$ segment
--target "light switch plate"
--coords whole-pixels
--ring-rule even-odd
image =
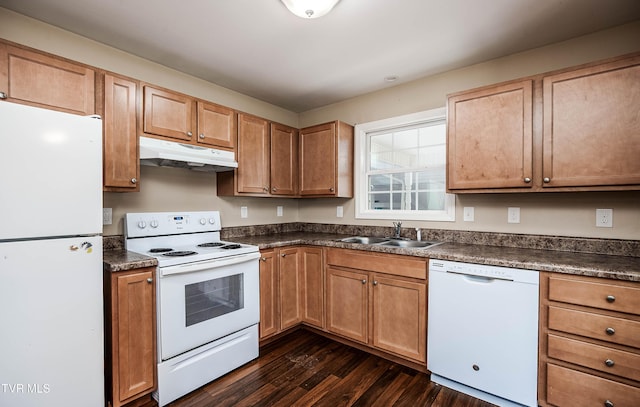
[[[277,206],[277,215],[278,217],[282,217],[283,215],[283,206]]]
[[[509,207],[508,210],[508,223],[520,223],[520,208],[518,207]]]
[[[464,207],[463,210],[463,220],[467,222],[473,222],[474,220],[474,207]]]
[[[337,206],[336,209],[336,217],[341,218],[343,217],[343,206]]]
[[[112,208],[103,208],[103,225],[111,225],[112,223]]]
[[[245,206],[241,206],[241,218],[248,218],[248,207]]]

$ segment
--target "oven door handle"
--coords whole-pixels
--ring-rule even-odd
[[[256,252],[254,253],[250,253],[210,260],[188,264],[165,267],[159,268],[161,276],[165,276],[177,274],[183,274],[216,268],[248,262],[252,260],[256,260],[260,258],[260,252]]]

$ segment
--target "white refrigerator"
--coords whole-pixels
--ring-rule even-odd
[[[85,117],[0,101],[0,406],[104,406],[104,352],[102,254],[102,122],[98,117]]]

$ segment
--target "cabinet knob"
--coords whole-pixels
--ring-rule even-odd
[[[281,257],[285,257],[286,255],[287,254],[283,253],[282,252]]]
[[[272,192],[276,192],[277,190],[277,188],[276,187],[272,187]]]
[[[151,278],[147,278],[147,282],[150,283],[154,282],[153,281],[153,279]]]
[[[204,139],[205,138],[204,134],[199,134],[199,139]]]
[[[613,367],[615,364],[614,360],[608,359],[604,361],[605,365],[609,367]]]
[[[330,192],[334,192],[335,190],[335,188],[334,187],[330,187],[329,190]]]
[[[187,131],[186,135],[190,137],[193,135],[191,131]]]
[[[524,180],[525,183],[529,183],[531,182],[531,178],[527,177],[525,177]]]
[[[266,262],[267,260],[267,258],[265,257],[261,257],[261,261]]]
[[[5,92],[0,92],[0,99],[7,99],[8,96],[7,95]]]
[[[266,192],[270,191],[268,190],[270,189],[266,186],[262,188],[264,189],[263,190]]]
[[[366,279],[363,279],[361,280],[362,284],[366,284]]]
[[[135,177],[130,180],[130,181],[132,184],[136,184],[137,183],[137,179]]]
[[[378,283],[375,279],[373,282],[374,287],[375,286],[379,285],[378,284]]]
[[[544,177],[543,180],[544,183],[550,183],[550,178],[548,177]]]
[[[611,327],[609,327],[605,329],[606,334],[609,335],[614,335],[615,333],[615,329]]]
[[[604,402],[604,406],[607,407],[614,407],[614,403],[609,400],[607,400]]]
[[[609,303],[613,303],[615,300],[615,296],[611,295],[607,295],[606,300]]]

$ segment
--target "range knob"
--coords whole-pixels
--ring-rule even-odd
[[[142,229],[146,228],[147,225],[145,221],[141,220],[137,224],[139,228]]]
[[[212,225],[214,225],[216,222],[215,218],[209,218],[209,223]]]
[[[159,224],[157,220],[153,220],[150,222],[150,226],[153,228],[157,228],[159,225]]]
[[[206,220],[205,218],[201,218],[199,221],[200,224],[204,226],[205,224],[206,226]]]

